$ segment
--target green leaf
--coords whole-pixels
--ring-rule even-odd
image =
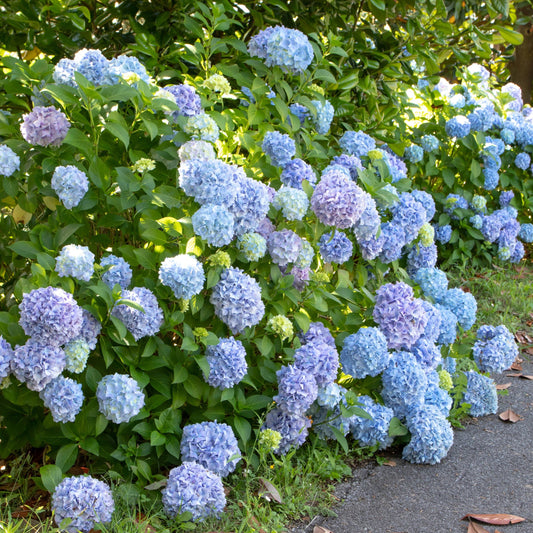
[[[84,155],[91,158],[94,152],[94,148],[93,144],[87,137],[83,132],[75,128],[70,128],[63,142],[73,146],[77,149],[81,151]]]
[[[66,473],[74,464],[78,455],[78,443],[73,443],[71,444],[67,444],[61,447],[58,451],[56,457],[56,465],[60,468],[63,473]]]
[[[503,39],[513,45],[517,46],[523,44],[524,36],[519,32],[515,31],[510,27],[506,27],[499,25],[494,25],[494,29],[495,29],[499,32]]]
[[[251,424],[245,419],[241,417],[236,415],[233,421],[235,428],[243,443],[248,443],[251,433]]]
[[[54,240],[54,244],[57,250],[63,245],[77,230],[83,227],[83,224],[73,223],[61,228],[57,233]]]
[[[155,446],[164,445],[166,442],[166,437],[157,431],[155,431],[155,430],[151,432],[150,438],[150,442],[151,446]]]
[[[122,142],[127,149],[128,147],[130,138],[129,133],[128,126],[124,119],[120,113],[114,111],[109,114],[108,119],[104,126],[108,131]]]
[[[188,337],[184,337],[182,341],[181,349],[184,351],[197,351],[199,348],[198,344],[195,343],[194,339]]]
[[[370,3],[376,7],[380,10],[384,11],[386,9],[386,5],[384,0],[370,0]]]
[[[392,437],[408,435],[408,431],[405,425],[402,424],[398,418],[394,417],[391,420],[388,434]]]
[[[54,492],[57,485],[62,481],[63,475],[61,468],[59,466],[48,464],[50,465],[45,465],[40,468],[40,474],[42,482],[44,486],[50,493]]]
[[[32,259],[36,259],[38,254],[40,251],[38,247],[34,244],[28,241],[19,241],[9,245],[9,248],[19,255],[26,258]]]

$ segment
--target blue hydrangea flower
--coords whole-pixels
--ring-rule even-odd
[[[74,373],[80,373],[85,369],[88,357],[91,350],[86,340],[81,337],[77,337],[67,343],[64,348],[64,351],[66,359],[66,363],[65,370]]]
[[[319,240],[319,245],[320,253],[324,261],[325,262],[342,264],[350,259],[353,253],[353,244],[343,232],[335,231],[337,232],[323,234]]]
[[[521,88],[517,85],[513,83],[508,83],[501,88],[501,93],[507,94],[511,96],[513,100],[505,104],[505,109],[518,112],[521,111],[523,103],[522,94]]]
[[[70,124],[65,114],[52,106],[46,107],[37,106],[28,114],[23,115],[20,128],[22,136],[28,143],[45,147],[48,146],[59,146],[63,141],[67,134]]]
[[[251,39],[248,45],[249,54],[265,60],[265,64],[269,67],[274,66],[280,66],[284,71],[296,74],[302,72],[310,65],[314,57],[313,49],[306,35],[295,29],[291,29],[281,26],[269,27],[261,31]]]
[[[311,263],[312,263],[315,251],[314,251],[313,247],[305,238],[301,238],[301,243],[302,245],[299,253],[297,258],[295,262],[295,266],[299,268],[304,269],[310,267]]]
[[[377,209],[375,200],[367,193],[365,193],[365,208],[361,216],[352,227],[355,236],[357,241],[366,241],[376,236],[381,226],[381,219]]]
[[[200,139],[206,141],[214,142],[218,140],[219,136],[219,128],[217,124],[210,116],[205,113],[200,113],[189,117],[184,128],[185,132],[191,135],[192,139]]]
[[[392,443],[394,438],[389,436],[389,427],[394,414],[393,410],[387,407],[377,403],[368,396],[364,395],[358,397],[357,401],[362,409],[372,417],[370,418],[365,418],[355,415],[350,418],[350,429],[354,438],[359,441],[359,446],[374,446],[379,445],[379,449],[387,449]]]
[[[275,231],[270,234],[267,241],[268,250],[274,262],[282,267],[286,266],[290,263],[294,263],[298,258],[302,245],[301,238],[291,230],[285,229],[280,231]]]
[[[394,153],[389,147],[385,146],[384,149],[380,150],[383,160],[387,166],[389,172],[391,177],[392,183],[394,183],[400,180],[407,178],[407,168],[403,160]]]
[[[11,362],[15,353],[7,341],[0,335],[0,382],[4,379],[10,374],[11,370]]]
[[[377,258],[383,250],[385,239],[382,234],[377,237],[371,237],[368,239],[363,241],[363,240],[358,241],[360,248],[361,254],[363,259],[367,261],[371,261]]]
[[[374,320],[378,323],[380,329],[387,339],[389,349],[410,349],[422,334],[426,326],[428,319],[421,301],[413,297],[413,291],[411,287],[402,282],[384,284],[376,291],[376,301],[373,313]]]
[[[442,359],[440,350],[438,346],[436,346],[434,342],[429,340],[426,338],[419,338],[415,344],[411,347],[410,351],[414,356],[425,372],[428,372],[437,368]]]
[[[16,153],[10,148],[6,145],[0,143],[0,174],[7,177],[11,176],[14,172],[20,168],[20,159]]]
[[[382,262],[386,264],[401,258],[402,254],[402,250],[405,243],[405,231],[401,226],[392,222],[381,224],[381,233],[380,237],[382,241],[381,251],[380,252],[379,257]],[[362,242],[358,244],[362,246]]]
[[[206,204],[196,211],[192,217],[192,223],[195,234],[199,235],[203,239],[207,241],[209,245],[217,247],[223,246],[229,244],[232,240],[234,236],[234,218],[230,211],[222,206],[211,204]]]
[[[435,203],[431,195],[425,191],[414,189],[411,193],[411,197],[418,202],[423,206],[426,213],[425,221],[428,222],[432,219],[436,211]]]
[[[102,274],[102,281],[112,289],[117,283],[124,291],[128,288],[131,282],[132,276],[132,270],[130,266],[123,258],[111,254],[102,258],[100,262],[100,267],[110,267],[107,271]]]
[[[462,138],[466,136],[470,133],[471,125],[470,121],[466,117],[462,115],[458,115],[448,120],[445,125],[445,131],[449,137],[458,138]]]
[[[455,108],[456,109],[462,109],[466,104],[466,99],[464,95],[459,93],[456,93],[450,96],[448,101],[451,107]]]
[[[65,58],[63,58],[55,65],[53,75],[53,79],[55,83],[60,84],[68,85],[72,87],[78,87],[74,76],[75,68],[75,64],[73,60]]]
[[[504,208],[510,205],[511,200],[514,198],[514,192],[510,190],[505,190],[500,192],[499,201],[501,207]]]
[[[525,249],[523,244],[519,241],[517,241],[511,255],[510,260],[511,263],[519,263],[523,258],[525,254]]]
[[[339,141],[340,146],[343,151],[351,155],[359,157],[363,157],[367,155],[369,151],[376,149],[376,142],[372,137],[360,131],[346,131]]]
[[[318,387],[315,377],[306,370],[296,367],[296,365],[283,366],[276,374],[278,381],[278,394],[272,399],[278,404],[280,408],[290,413],[301,414],[305,413],[317,397],[318,391]]]
[[[104,84],[106,79],[109,62],[102,53],[101,51],[93,49],[82,49],[75,54],[73,60],[75,71],[81,74],[90,82],[97,86]]]
[[[455,342],[457,335],[457,327],[458,323],[457,316],[447,308],[437,303],[434,307],[439,310],[441,314],[441,319],[440,330],[437,342],[440,345],[449,345]]]
[[[311,343],[323,343],[327,344],[335,349],[335,341],[329,329],[321,322],[311,322],[307,331],[307,332],[299,334],[299,337],[302,343],[302,344]]]
[[[387,346],[387,340],[383,333],[377,328],[373,327],[359,329],[357,333],[347,336],[344,340],[340,356],[343,372],[350,375],[356,379],[361,379],[369,375],[376,376],[384,370],[388,365],[391,357]]]
[[[407,446],[403,450],[402,457],[406,460],[412,463],[425,464],[437,464],[446,456],[453,443],[453,430],[450,423],[437,407],[425,404],[422,408],[418,409],[414,415],[409,417],[407,424],[411,435],[411,440]]]
[[[427,387],[424,399],[424,405],[430,405],[434,406],[446,417],[448,417],[453,403],[453,401],[450,395],[447,391],[440,387],[440,375],[435,370],[428,373],[428,387]]]
[[[415,144],[407,146],[404,153],[404,157],[408,159],[412,163],[417,163],[422,161],[424,155],[424,151],[422,147]]]
[[[462,403],[466,403],[471,405],[469,414],[473,417],[485,416],[489,414],[493,414],[497,413],[498,401],[495,381],[490,378],[474,371],[464,372],[467,376],[467,389],[463,398]]]
[[[483,225],[483,219],[481,215],[476,214],[469,219],[469,222],[473,228],[480,230],[482,229]]]
[[[419,340],[424,339],[432,343],[436,343],[439,337],[442,320],[442,315],[440,310],[426,300],[422,300],[422,304],[428,318],[427,325],[419,339]]]
[[[483,372],[501,372],[511,366],[519,352],[518,347],[513,336],[504,325],[496,327],[486,325],[480,327],[477,334],[477,340],[473,348],[473,357],[479,369]]]
[[[304,124],[306,118],[310,117],[310,112],[308,108],[305,106],[298,103],[294,103],[289,106],[290,111],[297,117],[302,125]]]
[[[180,254],[176,256],[167,258],[163,261],[159,270],[159,279],[165,285],[171,288],[176,298],[188,300],[193,296],[200,293],[203,287],[205,280],[204,270],[202,265],[195,256],[188,254]]]
[[[222,273],[219,281],[214,287],[211,295],[210,302],[215,306],[215,315],[229,327],[233,334],[237,334],[243,331],[246,327],[255,325],[260,322],[264,314],[264,305],[261,299],[261,293],[260,288],[256,280],[237,268],[227,268]]]
[[[479,213],[483,213],[486,211],[486,207],[487,201],[485,197],[477,195],[476,196],[475,194],[470,203],[471,208],[476,212]]]
[[[311,102],[316,109],[316,116],[317,117],[313,116],[313,121],[315,125],[318,134],[324,135],[328,133],[332,121],[334,116],[334,108],[328,100],[322,102],[318,100],[312,100]]]
[[[200,140],[191,140],[186,142],[179,148],[178,153],[181,162],[193,159],[200,160],[215,160],[216,156],[213,145],[208,142]]]
[[[265,134],[262,145],[262,148],[265,154],[270,157],[271,163],[274,166],[285,167],[290,161],[296,152],[295,142],[289,135],[280,133],[276,131],[270,131]]]
[[[316,175],[312,167],[301,159],[296,158],[287,162],[284,167],[280,179],[286,185],[298,189],[302,189],[302,181],[307,180],[313,187],[316,183]]]
[[[94,254],[85,246],[71,244],[63,247],[59,255],[56,259],[56,264],[55,269],[60,277],[70,276],[81,281],[90,281],[94,271]]]
[[[265,238],[258,233],[252,233],[245,233],[238,238],[238,247],[243,253],[245,257],[248,261],[257,261],[265,256],[267,248],[267,242]]]
[[[88,345],[90,350],[94,350],[96,346],[97,342],[97,338],[101,331],[101,323],[88,311],[82,308],[82,318],[81,327],[79,331],[79,337],[86,341]]]
[[[456,315],[459,324],[465,331],[470,329],[473,325],[475,323],[477,310],[477,303],[473,295],[470,293],[465,292],[459,288],[453,288],[455,289],[450,289],[440,298],[439,303]]]
[[[294,354],[294,366],[298,369],[314,377],[318,386],[323,387],[332,382],[337,378],[339,363],[339,356],[335,347],[319,339],[305,344],[296,350]]]
[[[121,79],[125,76],[133,74],[148,84],[150,83],[150,77],[144,66],[136,57],[123,54],[110,60],[107,66],[107,69],[104,84],[114,85],[119,83]]]
[[[109,420],[115,423],[129,422],[132,417],[136,416],[144,405],[145,397],[136,380],[127,375],[115,373],[111,375],[107,375],[102,378],[98,384],[96,392],[96,396],[99,406],[99,411]]]
[[[219,517],[227,503],[221,478],[201,465],[194,462],[185,462],[180,466],[172,469],[169,474],[169,478],[166,486],[162,491],[162,500],[165,513],[172,518],[187,511],[191,513],[193,521],[202,521],[210,516]]]
[[[429,153],[435,151],[439,148],[440,143],[438,139],[433,135],[431,134],[427,134],[429,135],[424,135],[421,139],[421,145],[424,151]]]
[[[507,144],[513,144],[515,140],[515,132],[509,128],[505,128],[500,131],[500,133],[501,139]]]
[[[446,225],[435,225],[435,239],[444,245],[450,241],[452,233],[452,227],[448,224]]]
[[[206,357],[210,368],[209,375],[206,381],[210,385],[218,388],[222,390],[231,387],[240,382],[247,372],[246,352],[241,342],[231,337],[220,339],[216,346],[207,346]]]
[[[505,261],[510,260],[511,256],[511,251],[509,247],[501,247],[501,245],[498,249],[498,257],[501,261]]]
[[[333,410],[341,401],[344,397],[346,390],[335,382],[331,382],[322,387],[319,387],[316,402],[319,406],[327,408],[329,410]]]
[[[237,464],[241,458],[241,454],[233,430],[227,424],[207,421],[200,423],[187,425],[183,429],[182,439],[180,444],[181,456],[183,462],[194,462],[200,464],[208,470],[222,477],[226,476],[230,473],[234,471]]]
[[[52,187],[67,209],[71,209],[79,204],[81,200],[88,190],[89,186],[89,182],[86,174],[73,165],[59,166],[55,169],[51,182]]]
[[[82,310],[71,295],[60,288],[47,287],[33,290],[29,293],[25,293],[19,308],[20,312],[19,324],[27,335],[45,345],[62,345],[74,338],[81,332],[82,324]]]
[[[311,207],[319,220],[324,224],[330,226],[334,226],[340,229],[345,229],[354,225],[361,216],[366,206],[364,191],[343,173],[332,171],[324,175],[319,183],[315,188],[311,200]]]
[[[444,357],[441,363],[442,368],[445,370],[451,375],[455,374],[457,365],[456,359],[452,357],[449,356],[445,358]]]
[[[29,390],[40,391],[55,378],[61,374],[65,367],[66,363],[65,355],[62,349],[56,346],[52,346],[45,344],[33,339],[29,339],[24,346],[16,346],[11,364],[11,371],[19,381],[25,383]]]
[[[363,170],[363,166],[359,157],[353,155],[341,154],[343,155],[335,156],[331,161],[331,165],[338,165],[346,167],[350,171],[350,176],[355,182],[358,179],[359,171]]]
[[[172,117],[175,122],[179,116],[191,117],[202,114],[202,107],[200,98],[193,87],[185,84],[181,84],[177,85],[167,86],[163,89],[169,92],[174,97],[176,105],[178,106],[179,110],[172,113]],[[204,140],[210,140],[212,139],[207,139],[200,137]],[[201,125],[199,129],[204,129]],[[219,136],[217,135],[213,142]]]
[[[417,270],[413,278],[419,285],[425,295],[437,300],[441,298],[444,295],[448,288],[448,280],[445,272],[437,268],[430,267],[428,268],[421,268]]]
[[[288,220],[302,220],[308,210],[309,202],[307,195],[303,190],[286,186],[282,186],[277,192],[272,204],[277,210],[281,209],[284,217]]]
[[[430,268],[435,267],[437,260],[437,246],[432,242],[428,247],[421,244],[412,246],[407,257],[407,272],[411,277],[415,275],[418,269],[423,268]]]
[[[320,406],[316,403],[314,403],[306,414],[311,417],[313,424],[313,431],[317,434],[319,438],[326,441],[336,439],[336,434],[333,429],[340,431],[343,435],[347,435],[350,429],[350,419],[343,416],[339,406],[335,407],[331,410]]]
[[[119,299],[112,311],[112,315],[121,320],[132,335],[136,341],[146,336],[151,336],[156,334],[159,330],[163,321],[163,313],[154,294],[149,289],[142,287],[136,287],[131,290],[126,290],[122,292],[122,298],[126,300],[130,300],[143,307],[143,312],[125,304],[121,304]]]
[[[471,127],[471,131],[480,131],[484,132],[489,130],[493,126],[495,118],[495,113],[494,104],[487,99],[484,98],[478,102],[475,108],[467,117]]]
[[[418,234],[420,229],[427,220],[427,214],[424,205],[416,200],[410,193],[402,193],[397,203],[390,208],[393,218],[392,223],[397,226],[401,226],[404,231],[405,235],[404,243],[408,243],[415,239]]]
[[[454,213],[456,209],[468,209],[468,204],[467,200],[463,197],[457,194],[450,193],[445,199],[444,212],[448,214],[457,221],[460,217]]]
[[[58,526],[66,519],[72,520],[64,530],[70,533],[76,533],[80,531],[87,533],[93,528],[96,523],[107,523],[111,521],[114,508],[114,503],[111,490],[107,484],[90,476],[65,477],[56,487],[52,496],[51,505],[55,521]]]
[[[282,437],[279,447],[275,450],[277,454],[284,455],[293,447],[298,449],[305,441],[308,434],[308,429],[311,425],[311,421],[306,417],[297,413],[290,413],[285,411],[280,408],[276,408],[268,412],[263,428],[274,430],[279,432]]]
[[[523,223],[525,224],[521,224],[519,233],[518,235],[520,239],[524,242],[529,243],[533,242],[533,224],[527,223]]]
[[[75,418],[80,411],[82,406],[84,397],[81,385],[72,379],[60,375],[49,383],[40,391],[39,395],[43,402],[46,408],[50,409],[54,422],[59,423],[74,422]]]

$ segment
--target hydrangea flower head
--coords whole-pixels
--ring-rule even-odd
[[[490,414],[495,414],[497,411],[498,403],[496,385],[494,381],[490,378],[474,371],[464,372],[467,376],[467,389],[464,395],[462,403],[466,403],[471,405],[469,414],[474,417],[484,416]]]
[[[176,298],[188,300],[193,296],[200,293],[203,287],[205,280],[204,270],[202,265],[195,256],[188,254],[180,254],[176,256],[167,258],[163,261],[159,270],[159,278],[162,283],[172,289]]]
[[[421,140],[421,145],[424,151],[429,153],[432,152],[436,151],[439,147],[440,143],[438,139],[433,135],[431,134],[427,134],[429,135],[424,135]]]
[[[302,189],[302,181],[307,180],[313,187],[316,183],[316,175],[312,167],[301,159],[295,158],[287,162],[284,167],[280,178],[282,182],[289,187],[298,189]]]
[[[213,288],[210,301],[214,306],[217,317],[221,320],[229,327],[233,334],[237,334],[243,331],[246,327],[256,325],[262,318],[264,314],[264,305],[261,299],[261,293],[260,288],[256,280],[237,268],[228,268],[222,272],[219,282]]]
[[[79,204],[81,200],[88,190],[89,186],[89,182],[86,174],[73,165],[59,166],[55,169],[51,182],[52,187],[67,209],[71,209]]]
[[[390,208],[393,218],[392,223],[402,228],[405,234],[405,244],[415,239],[424,223],[427,222],[427,214],[424,205],[416,200],[415,197],[408,193],[402,193],[397,203]]]
[[[274,262],[282,267],[286,266],[290,263],[294,263],[298,258],[302,245],[302,240],[296,233],[289,229],[285,229],[280,231],[275,231],[270,234],[267,241],[268,250]]]
[[[355,415],[350,418],[350,430],[354,438],[359,441],[359,446],[374,446],[379,445],[379,449],[387,449],[392,443],[394,438],[389,436],[389,427],[394,414],[393,410],[376,402],[367,395],[357,397],[357,402],[363,410],[372,417],[369,419]]]
[[[266,452],[273,451],[277,451],[281,442],[282,437],[280,433],[276,431],[269,429],[262,429],[260,432],[258,444],[260,451]]]
[[[440,311],[441,317],[440,331],[436,342],[441,345],[449,345],[455,342],[457,335],[457,330],[458,320],[456,315],[449,309],[439,304],[435,304],[435,307]]]
[[[327,99],[323,102],[318,100],[312,100],[311,102],[314,106],[316,110],[316,116],[313,116],[313,121],[315,125],[318,134],[324,135],[328,133],[332,121],[334,116],[334,108],[331,103]]]
[[[381,241],[381,249],[379,255],[381,261],[386,264],[401,258],[403,246],[405,245],[405,231],[401,226],[392,222],[388,222],[381,225],[381,234],[379,238]],[[358,243],[362,246],[365,246],[361,243]],[[369,239],[370,242],[373,239]]]
[[[526,170],[530,167],[531,163],[531,158],[529,154],[525,152],[521,152],[516,156],[515,160],[515,164],[519,169]]]
[[[119,83],[121,79],[125,79],[130,75],[134,74],[134,75],[148,84],[150,83],[150,77],[142,63],[136,58],[136,57],[123,54],[110,60],[108,64],[104,84],[115,85]]]
[[[96,396],[99,406],[99,411],[109,420],[115,423],[129,422],[130,419],[138,414],[144,405],[145,397],[136,380],[127,375],[115,373],[111,375],[107,375],[102,378],[98,384],[96,392]]]
[[[446,273],[439,269],[434,267],[430,267],[428,268],[421,268],[416,271],[413,279],[418,283],[425,295],[437,300],[443,297],[448,288],[448,281]]]
[[[450,241],[452,233],[452,229],[450,225],[448,224],[446,225],[437,225],[435,228],[435,239],[441,243],[444,244],[448,243]]]
[[[111,254],[102,258],[100,264],[101,267],[110,267],[107,271],[102,274],[102,279],[108,287],[113,288],[117,283],[124,291],[128,288],[131,282],[132,276],[132,270],[130,266],[123,258]]]
[[[216,156],[213,145],[208,142],[201,140],[191,140],[186,142],[179,148],[178,153],[181,162],[193,159],[202,160],[215,160]]]
[[[265,134],[262,145],[262,148],[266,155],[270,157],[271,163],[274,166],[285,167],[296,153],[296,148],[294,140],[290,138],[290,135],[280,133],[276,131],[270,131]]]
[[[218,247],[226,245],[230,243],[234,236],[234,218],[232,214],[226,207],[213,204],[206,204],[196,211],[192,217],[192,223],[194,232],[207,242],[210,246]]]
[[[265,421],[264,428],[280,432],[282,438],[276,453],[284,455],[293,447],[298,449],[305,441],[308,434],[308,429],[311,425],[311,421],[306,417],[301,414],[288,412],[278,407],[268,412]]]
[[[229,95],[231,92],[231,86],[227,78],[222,75],[218,74],[214,74],[207,78],[203,84],[203,86],[212,91],[220,93],[223,95]]]
[[[453,288],[455,289],[450,289],[440,298],[439,303],[456,315],[459,325],[465,330],[469,330],[473,325],[475,323],[477,310],[477,303],[473,295],[470,293],[465,292],[459,288]]]
[[[10,374],[11,368],[11,362],[14,356],[14,352],[12,348],[6,340],[0,335],[0,382],[4,379]]]
[[[278,394],[273,398],[280,408],[290,413],[301,414],[305,413],[317,397],[318,391],[318,387],[315,377],[305,370],[300,369],[295,365],[283,366],[277,373],[278,383]]]
[[[376,142],[372,137],[360,131],[346,131],[341,138],[339,142],[341,148],[345,153],[359,157],[363,157],[367,155],[369,151],[376,149]]]
[[[434,342],[424,337],[418,339],[416,343],[411,347],[410,352],[414,355],[421,366],[426,372],[433,370],[435,370],[440,363],[442,358],[440,350],[438,346],[436,346]]]
[[[75,54],[73,60],[74,71],[75,71],[81,74],[90,82],[97,86],[102,85],[106,80],[108,67],[109,63],[101,51],[94,49],[82,49]]]
[[[282,315],[277,315],[269,318],[267,325],[282,339],[292,339],[294,332],[293,326],[290,320],[286,316]]]
[[[294,354],[294,366],[314,377],[316,382],[319,387],[323,387],[332,382],[337,378],[339,363],[339,356],[335,346],[317,340],[305,344],[296,350]]]
[[[372,327],[358,329],[357,333],[347,336],[344,340],[340,356],[343,372],[350,375],[355,379],[361,379],[369,375],[376,376],[384,370],[388,365],[391,357],[387,346],[387,340],[385,336],[378,328]]]
[[[335,341],[329,329],[321,322],[311,322],[307,331],[307,332],[298,334],[302,344],[317,342],[320,343],[324,343],[329,345],[334,348],[335,346]]]
[[[337,231],[334,233],[324,233],[319,240],[319,247],[321,256],[325,262],[342,264],[350,259],[353,253],[353,244],[343,232]]]
[[[473,357],[479,369],[483,372],[501,372],[511,366],[519,352],[518,347],[513,336],[503,324],[497,327],[489,326],[481,326],[478,331],[477,336],[477,340],[473,348]]]
[[[358,179],[359,171],[363,170],[363,166],[359,157],[353,155],[341,154],[343,155],[335,156],[331,161],[331,165],[339,165],[345,167],[349,172],[351,177],[355,182]]]
[[[119,300],[113,309],[112,315],[119,318],[130,332],[136,341],[146,336],[154,335],[158,332],[163,321],[163,313],[154,294],[149,289],[142,287],[136,287],[131,290],[126,290],[122,292],[122,298],[133,301],[142,307],[143,311],[136,309],[125,304],[121,304]]]
[[[424,151],[422,147],[415,144],[413,144],[406,147],[404,154],[405,158],[412,163],[417,163],[422,161],[424,155]]]
[[[0,174],[7,177],[11,176],[14,172],[20,168],[20,159],[18,155],[10,148],[6,145],[0,143]]]
[[[533,242],[533,224],[529,223],[524,223],[526,224],[521,224],[520,229],[518,236],[523,242],[529,243]]]
[[[309,202],[307,195],[303,190],[286,186],[282,186],[277,192],[272,204],[277,210],[281,209],[284,217],[288,220],[302,220],[308,210]]]
[[[471,125],[470,121],[466,117],[462,115],[457,116],[453,117],[446,122],[445,129],[446,132],[449,137],[458,138],[462,138],[466,136],[470,133]]]
[[[421,300],[422,305],[425,311],[428,318],[427,325],[419,339],[425,339],[433,343],[436,343],[440,333],[442,318],[441,311],[432,304],[425,300]]]
[[[180,116],[192,117],[202,114],[202,107],[200,98],[193,87],[185,84],[174,85],[165,87],[165,90],[169,92],[174,98],[175,102],[179,109],[180,110],[172,112],[172,117],[175,121]],[[211,139],[203,139],[207,141]]]
[[[240,382],[245,375],[247,371],[246,352],[241,342],[232,337],[220,339],[218,344],[214,346],[207,346],[206,353],[207,359],[210,369],[209,375],[206,381],[210,385],[218,388],[222,390],[231,387]]]
[[[408,273],[411,277],[415,275],[418,269],[423,268],[430,268],[435,267],[437,260],[437,247],[433,242],[428,246],[424,246],[421,242],[420,245],[416,245],[412,246],[409,252],[407,260],[407,269]]]
[[[323,387],[319,387],[316,402],[319,406],[332,410],[342,401],[346,393],[346,389],[334,382],[330,382]]]
[[[58,526],[66,519],[72,520],[65,530],[69,533],[76,533],[80,531],[87,533],[93,528],[96,523],[107,523],[111,521],[114,508],[114,503],[111,490],[107,484],[90,476],[65,477],[56,487],[52,496],[51,505],[55,521]]]
[[[94,350],[96,346],[97,342],[97,338],[101,331],[101,323],[88,311],[82,308],[82,318],[81,327],[79,333],[79,337],[86,341],[88,345],[90,350]]]
[[[219,137],[219,128],[217,124],[210,116],[205,113],[200,113],[189,117],[184,129],[185,132],[191,135],[192,139],[198,139],[213,142],[217,141]]]
[[[55,269],[60,277],[70,276],[81,281],[90,281],[94,271],[94,254],[85,246],[71,244],[63,247],[59,255],[56,259],[56,265]]]
[[[198,463],[210,471],[222,477],[226,476],[230,473],[234,471],[237,464],[241,458],[241,454],[233,430],[227,424],[207,421],[200,423],[187,425],[183,429],[183,433],[180,446],[182,461]]]
[[[91,350],[86,340],[80,336],[73,339],[66,344],[64,348],[64,351],[66,359],[66,363],[65,370],[74,373],[80,373],[85,369],[88,357]]]
[[[211,516],[218,517],[222,512],[226,504],[226,499],[221,478],[201,465],[195,462],[184,462],[180,466],[172,469],[169,474],[169,478],[166,486],[162,491],[162,500],[165,513],[172,518],[187,511],[191,513],[193,521],[201,521]]]
[[[21,131],[23,137],[28,143],[45,147],[48,146],[59,146],[65,138],[70,127],[70,123],[64,113],[51,106],[47,107],[37,106],[28,114],[22,116],[23,121],[20,127]]]
[[[40,391],[39,395],[43,402],[46,408],[50,409],[54,422],[59,423],[74,422],[75,418],[81,409],[84,398],[81,385],[72,379],[60,375],[49,383]]]
[[[267,247],[267,241],[260,233],[251,232],[249,233],[245,233],[238,238],[238,246],[248,261],[257,261],[266,255]]]
[[[370,194],[365,193],[365,208],[360,218],[355,223],[352,228],[358,243],[374,238],[377,234],[381,225],[381,219],[374,198],[372,198]]]

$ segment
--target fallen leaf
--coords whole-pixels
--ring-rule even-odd
[[[507,525],[519,523],[525,521],[525,519],[521,517],[514,515],[502,513],[498,514],[477,514],[469,513],[462,518],[462,520],[473,519],[485,523],[495,525]]]
[[[529,355],[533,355],[533,347],[529,347],[524,349],[523,348],[523,352],[528,354]]]
[[[503,421],[514,423],[519,421],[523,419],[523,417],[519,415],[510,409],[507,409],[507,410],[499,414],[499,418]]]
[[[518,374],[506,374],[506,377],[522,378],[524,379],[533,380],[533,375],[528,375],[520,373]]]
[[[385,462],[383,462],[382,465],[386,466],[395,467],[397,463],[395,461],[391,460]]]
[[[526,332],[524,331],[517,331],[515,334],[515,338],[519,344],[533,344],[533,337]]]
[[[468,528],[467,533],[490,533],[489,531],[479,524],[478,524],[474,522],[470,522]]]
[[[264,478],[258,478],[265,490],[260,492],[259,495],[266,499],[268,502],[273,500],[280,504],[284,502],[283,501],[279,492],[277,488],[270,482]]]
[[[147,490],[159,490],[164,487],[166,487],[168,481],[167,479],[163,479],[152,483],[143,487]]]
[[[504,390],[509,388],[512,384],[511,382],[507,382],[509,383],[500,384],[496,385],[496,389],[499,390]]]
[[[519,371],[523,370],[522,365],[519,363],[515,361],[515,363],[514,361],[510,367],[510,369],[515,371]]]
[[[332,533],[332,531],[321,526],[314,526],[313,533]]]

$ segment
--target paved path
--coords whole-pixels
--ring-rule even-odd
[[[466,533],[468,525],[460,519],[467,513],[508,513],[526,518],[526,522],[505,526],[484,526],[492,533],[496,527],[503,533],[533,533],[533,381],[507,377],[503,374],[494,376],[497,383],[512,382],[508,395],[499,397],[498,414],[508,408],[523,416],[523,420],[513,424],[500,421],[497,414],[474,420],[463,430],[456,430],[453,445],[447,457],[437,466],[413,465],[395,457],[396,466],[368,466],[355,469],[353,478],[339,485],[336,494],[341,501],[334,510],[337,518],[316,517],[310,525],[293,529],[293,533],[312,533],[315,525],[321,525],[335,533]],[[524,373],[533,375],[533,364],[528,363],[524,365]]]

